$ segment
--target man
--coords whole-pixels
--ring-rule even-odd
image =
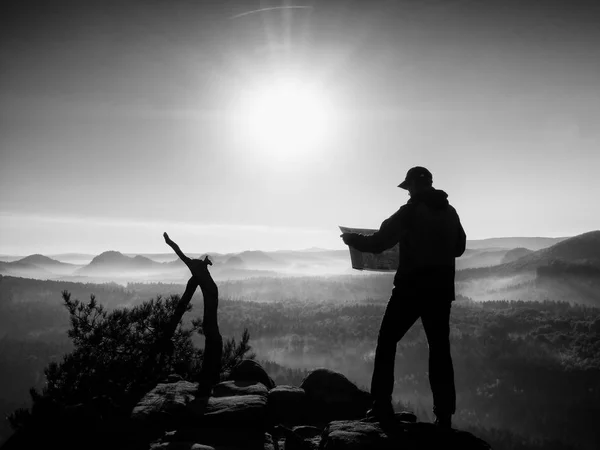
[[[455,396],[454,375],[449,343],[449,322],[451,302],[455,300],[455,258],[465,253],[466,235],[456,211],[448,202],[446,192],[433,188],[432,174],[425,168],[417,166],[410,169],[405,179],[398,187],[408,190],[411,199],[396,212],[383,222],[379,230],[370,236],[353,233],[342,233],[344,243],[362,252],[379,253],[399,243],[399,265],[394,280],[394,287],[381,324],[378,337],[371,388],[373,406],[369,414],[386,421],[393,417],[392,394],[394,383],[394,363],[397,343],[420,316],[429,344],[429,379],[433,395],[435,423],[443,427],[451,428],[451,418],[455,411]]]

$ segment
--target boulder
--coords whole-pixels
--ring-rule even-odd
[[[131,416],[132,423],[136,433],[147,433],[150,435],[154,433],[158,433],[175,426],[180,422],[180,420],[188,415],[188,406],[191,402],[196,400],[196,394],[198,387],[198,383],[193,383],[185,381],[180,381],[173,383],[160,383],[143,397],[133,409]]]
[[[360,419],[364,418],[371,402],[369,393],[360,389],[342,374],[328,369],[321,368],[313,371],[305,377],[300,387],[305,390],[311,413],[311,422],[327,423],[333,420]]]
[[[206,397],[198,396],[196,390],[199,384],[182,381],[176,383],[159,384],[147,394],[143,398],[133,410],[131,415],[135,440],[141,442],[150,442],[161,436],[168,430],[177,430],[177,435],[165,435],[165,439],[170,442],[191,443],[214,445],[224,443],[257,442],[265,433],[267,426],[267,392],[265,387],[258,383],[250,389],[261,393],[250,395],[233,395],[218,397]],[[230,389],[234,391],[238,388],[233,381],[218,388],[223,391]]]
[[[194,443],[212,446],[218,449],[223,446],[258,449],[264,447],[265,434],[267,429],[266,414],[266,395],[244,395],[238,396],[200,398],[189,403],[187,413],[174,430],[165,432],[160,443]]]
[[[306,394],[302,388],[292,386],[282,385],[270,390],[268,394],[268,412],[272,422],[276,424],[281,423],[287,425],[295,425],[302,424],[308,414],[308,404]]]
[[[377,423],[364,422],[358,421],[333,421],[324,429],[321,445],[322,450],[360,450],[367,449],[390,450],[394,448],[394,444],[388,437]]]
[[[430,423],[419,423],[399,422],[392,425],[387,425],[384,430],[379,423],[362,420],[360,421],[332,421],[322,433],[321,450],[363,450],[371,449],[390,450],[394,449],[417,450],[448,448],[459,448],[463,450],[491,450],[490,446],[484,441],[467,432],[453,429],[446,430]]]
[[[263,433],[266,427],[267,405],[267,400],[266,396],[260,395],[247,395],[243,396],[215,397],[210,398],[202,416],[202,425],[220,428],[249,428],[260,429]]]
[[[217,385],[213,386],[211,396],[214,397],[242,396],[247,395],[259,395],[267,397],[269,392],[263,383],[252,381],[239,381],[231,380],[216,384]]]
[[[240,381],[254,381],[262,383],[269,390],[275,387],[275,383],[260,364],[254,360],[244,359],[233,368],[229,376],[229,380]]]

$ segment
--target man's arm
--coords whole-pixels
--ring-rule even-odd
[[[342,236],[344,243],[362,252],[376,253],[380,253],[392,247],[399,242],[401,230],[406,227],[408,219],[409,205],[405,205],[382,223],[378,231],[371,235],[364,235],[356,233],[344,233]]]
[[[174,250],[177,255],[190,269],[191,271],[191,264],[192,260],[183,253],[179,247],[175,242],[171,240],[166,232],[164,232],[163,235],[164,238],[166,243]]]

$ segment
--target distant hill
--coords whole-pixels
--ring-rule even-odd
[[[568,239],[568,237],[553,238],[543,237],[502,237],[498,238],[493,238],[478,240],[467,240],[467,249],[505,249],[509,250],[521,247],[530,249],[534,251],[549,247],[564,240]]]
[[[155,262],[164,263],[171,263],[179,259],[175,253],[171,251],[167,253],[142,253],[138,254],[128,253],[124,253],[125,256],[133,257],[138,256],[142,256],[147,258]],[[217,261],[221,262],[231,255],[225,255],[218,253],[198,253],[186,252],[184,248],[183,250],[187,256],[194,259],[203,257],[208,254],[213,262]]]
[[[34,254],[21,259],[20,258],[19,262],[28,264],[32,264],[36,265],[40,267],[66,267],[75,268],[75,265],[62,262],[40,254]]]
[[[245,263],[241,257],[237,256],[232,256],[225,261],[225,265],[229,267],[242,267],[246,264]]]
[[[521,253],[525,255],[508,262],[494,266],[457,270],[456,277],[458,290],[461,294],[481,300],[500,299],[520,299],[539,300],[550,299],[568,301],[600,306],[600,231],[593,231],[563,240],[550,247],[535,251],[528,252],[524,249],[518,249],[514,254]]]
[[[281,261],[277,260],[270,256],[266,253],[262,251],[245,251],[237,254],[236,256],[242,259],[248,266],[255,267],[273,267],[281,265]]]
[[[501,260],[501,264],[513,262],[514,261],[530,254],[534,251],[526,248],[520,247],[508,251]]]
[[[472,268],[494,266],[500,264],[510,250],[502,249],[467,249],[461,257],[456,259],[456,266],[457,270]]]
[[[538,267],[550,264],[553,260],[559,260],[572,263],[584,263],[600,266],[600,231],[593,231],[560,241],[550,247],[535,251],[526,252],[527,249],[519,250],[524,255],[512,261],[489,267],[473,269],[468,269],[459,272],[466,274],[475,276],[506,275],[526,271],[535,271]]]
[[[57,278],[57,275],[43,268],[36,265],[25,262],[17,261],[11,262],[0,262],[0,274],[20,277],[33,278],[43,280],[45,280]]]
[[[146,257],[138,255],[134,257],[127,256],[117,251],[106,251],[95,257],[87,266],[83,267],[77,271],[77,275],[102,275],[115,273],[119,275],[131,272],[136,272],[152,270],[157,270],[165,267],[164,264],[153,261]]]
[[[591,231],[562,241],[552,246],[526,255],[506,265],[509,270],[529,270],[544,266],[549,264],[556,260],[572,263],[582,263],[600,267],[600,231]]]

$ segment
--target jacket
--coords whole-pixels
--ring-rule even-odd
[[[448,202],[448,195],[443,191],[432,188],[414,195],[395,213],[383,222],[378,231],[371,235],[353,234],[350,241],[351,246],[362,252],[379,253],[399,243],[399,264],[393,284],[405,295],[414,296],[428,295],[451,301],[455,300],[454,280],[455,276],[455,259],[464,253],[466,245],[466,235],[456,211]]]

